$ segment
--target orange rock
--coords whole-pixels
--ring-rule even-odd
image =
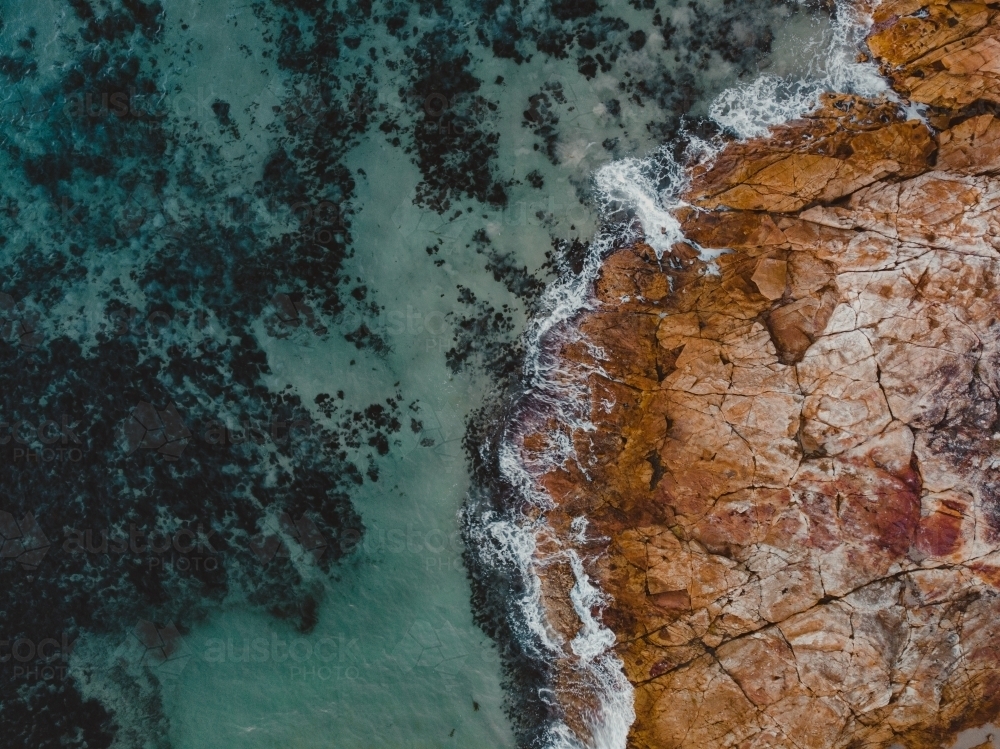
[[[894,67],[913,61],[931,51],[939,49],[950,43],[971,37],[985,26],[992,17],[988,5],[968,2],[932,2],[911,0],[881,4],[874,18],[875,28],[867,40],[869,48],[875,55]]]
[[[899,107],[890,103],[871,103],[856,97],[827,95],[820,110],[802,120],[775,128],[769,140],[732,144],[708,167],[694,169],[691,188],[683,198],[694,206],[710,209],[721,207],[742,210],[781,212],[796,211],[816,201],[830,202],[887,176],[908,177],[925,171],[935,146],[926,129],[919,122],[906,122]]]
[[[990,114],[985,114],[965,120],[951,129],[941,133],[939,137],[940,147],[936,167],[943,170],[977,174],[1000,170],[1000,121]]]
[[[876,24],[867,41],[870,49],[883,66],[895,89],[908,98],[953,113],[976,102],[1000,102],[1000,20],[992,6],[975,3],[913,2],[889,3],[880,8],[875,17]]]
[[[573,445],[574,457],[556,469],[538,461],[550,438],[525,429],[522,458],[555,505],[543,514],[543,551],[576,548],[609,601],[603,621],[614,631],[626,675],[635,688],[636,716],[628,746],[684,749],[887,748],[933,749],[1000,715],[1000,434],[996,434],[1000,380],[1000,126],[983,102],[1000,102],[1000,22],[992,5],[926,0],[895,0],[878,6],[868,45],[901,95],[931,105],[940,133],[904,117],[900,105],[845,96],[827,96],[817,113],[774,129],[770,138],[730,144],[712,163],[693,167],[685,208],[676,212],[688,241],[662,264],[645,244],[619,250],[606,259],[595,287],[595,308],[581,314],[560,338],[558,381],[584,396],[591,424],[575,428],[549,421],[548,432]],[[569,601],[573,570],[540,554],[537,566],[551,634],[565,646],[555,691],[575,727],[583,725],[570,642],[583,625]],[[727,250],[710,270],[692,248]],[[588,518],[586,544],[569,529],[577,516]]]

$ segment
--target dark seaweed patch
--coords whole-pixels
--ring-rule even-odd
[[[442,213],[448,210],[455,199],[467,197],[499,207],[507,204],[506,186],[494,178],[493,173],[500,135],[490,127],[488,113],[497,106],[477,94],[482,82],[469,72],[473,60],[454,27],[438,27],[422,36],[409,55],[414,67],[412,83],[412,100],[421,108],[413,132],[413,149],[424,180],[417,187],[416,203]]]
[[[317,403],[327,422],[314,423],[294,392],[269,389],[270,364],[251,327],[263,315],[272,315],[274,332],[296,328],[316,337],[328,334],[319,316],[329,320],[344,309],[342,265],[351,252],[350,203],[355,181],[341,159],[368,127],[367,90],[363,71],[352,81],[330,71],[346,16],[308,1],[278,6],[278,59],[295,82],[315,93],[321,105],[288,109],[273,130],[282,143],[261,165],[255,194],[219,202],[211,173],[226,166],[215,145],[203,135],[198,114],[178,120],[149,106],[158,98],[156,60],[165,13],[161,4],[126,0],[97,10],[85,0],[69,2],[80,25],[62,78],[42,93],[47,106],[30,123],[4,122],[0,134],[9,192],[34,195],[28,210],[12,198],[0,216],[3,233],[24,238],[2,257],[6,298],[15,299],[3,313],[12,331],[0,339],[0,411],[11,424],[48,424],[47,430],[0,446],[2,510],[16,519],[31,513],[53,546],[31,574],[13,562],[0,568],[10,604],[1,617],[5,638],[48,633],[125,635],[138,619],[176,623],[181,630],[197,622],[228,595],[242,590],[250,602],[306,632],[315,627],[322,589],[280,558],[263,559],[253,543],[271,514],[307,521],[325,541],[315,566],[330,575],[364,529],[349,500],[355,486],[378,478],[377,458],[390,452],[399,429],[398,394],[356,413],[331,400]],[[106,706],[82,699],[73,678],[29,684],[4,672],[0,690],[0,723],[8,746],[107,746],[122,728]],[[184,572],[134,556],[67,552],[63,545],[84,529],[153,528],[165,520],[210,536],[214,565],[192,566]],[[55,310],[73,285],[111,270],[133,255],[132,242],[155,248],[146,262],[127,264],[122,277],[104,278],[98,320],[84,312],[39,319],[32,310]],[[155,694],[132,705],[148,741],[166,746],[163,708]],[[12,79],[33,75],[30,44],[0,69]],[[287,219],[259,228],[248,208],[255,197]],[[230,105],[217,98],[207,115],[238,139]],[[295,31],[306,17],[319,31],[308,46]],[[144,298],[141,310],[126,300],[126,283]],[[164,209],[171,201],[197,208],[182,216]],[[127,693],[129,675],[114,671]],[[270,11],[260,4],[253,10],[266,20]]]

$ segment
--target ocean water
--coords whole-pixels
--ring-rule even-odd
[[[525,531],[508,518],[484,525],[473,500],[462,515],[488,430],[511,392],[544,376],[536,345],[547,329],[585,304],[585,283],[605,247],[643,231],[661,240],[685,145],[710,149],[722,131],[740,137],[809,107],[819,90],[876,87],[870,69],[854,65],[849,41],[832,8],[777,1],[531,0],[189,1],[0,1],[0,319],[0,573],[3,583],[0,730],[8,747],[155,747],[164,749],[581,746],[580,739],[552,722],[521,665],[534,646],[530,595],[517,575],[483,576],[487,530],[516,566]],[[621,747],[630,703],[620,689],[594,746]],[[596,622],[579,647],[613,680],[607,632]],[[600,598],[580,573],[580,609]]]

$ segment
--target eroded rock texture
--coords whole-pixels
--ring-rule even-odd
[[[597,308],[581,316],[559,346],[567,388],[583,385],[592,429],[573,429],[554,420],[527,428],[521,442],[525,466],[540,466],[559,440],[572,442],[576,459],[534,474],[556,502],[545,518],[554,546],[574,546],[587,555],[589,572],[611,599],[603,620],[614,632],[637,703],[629,746],[655,749],[888,747],[941,748],[961,730],[1000,716],[1000,218],[1000,119],[1000,12],[988,5],[904,0],[880,6],[869,45],[900,94],[928,105],[933,129],[907,118],[898,104],[831,95],[813,116],[776,129],[772,138],[729,146],[710,166],[695,168],[681,221],[690,243],[660,260],[643,244],[607,258],[596,285]],[[556,563],[539,567],[550,628],[568,643],[582,626],[567,598],[573,577]],[[708,264],[695,247],[731,250]],[[571,522],[587,517],[586,543]]]

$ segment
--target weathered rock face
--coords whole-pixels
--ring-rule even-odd
[[[731,145],[709,166],[694,168],[681,225],[690,241],[660,261],[642,244],[608,257],[596,286],[597,307],[574,322],[575,331],[560,346],[564,375],[587,393],[592,430],[550,422],[526,429],[521,441],[523,464],[537,467],[556,440],[571,440],[577,459],[534,475],[556,502],[546,516],[551,548],[584,547],[590,574],[611,599],[603,620],[613,631],[637,702],[629,746],[655,749],[888,747],[937,748],[960,731],[1000,716],[1000,449],[1000,128],[1000,11],[984,4],[903,0],[879,7],[869,45],[900,94],[929,106],[933,131],[893,104],[832,95],[814,115],[775,130],[772,138]],[[567,643],[581,626],[568,598],[572,574],[553,565],[539,568],[550,628]],[[571,531],[571,518],[587,517],[589,546]],[[731,250],[710,264],[693,247]]]
[[[981,102],[1000,104],[1000,21],[991,5],[968,2],[926,2],[922,0],[898,0],[877,6],[874,15],[874,32],[868,39],[869,49],[883,62],[894,88],[910,100],[953,111]]]

